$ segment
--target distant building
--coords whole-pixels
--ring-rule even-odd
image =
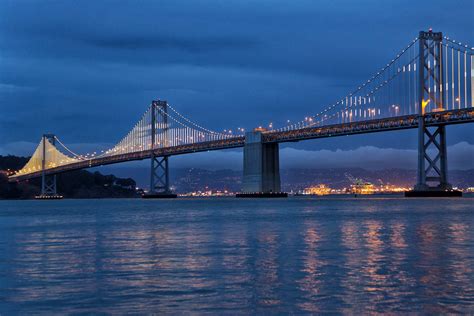
[[[375,192],[375,187],[372,183],[368,182],[363,182],[359,183],[356,183],[351,185],[351,193],[356,194],[366,195],[369,194],[374,194]]]
[[[331,188],[323,184],[318,184],[320,185],[312,186],[310,187],[305,189],[304,192],[305,195],[316,195],[320,196],[323,195],[327,195],[331,193]]]

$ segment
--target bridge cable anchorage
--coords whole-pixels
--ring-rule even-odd
[[[359,91],[363,90],[366,86],[371,84],[379,78],[384,76],[385,73],[407,52],[418,42],[418,37],[412,41],[403,49],[388,63],[383,67],[376,73],[361,85],[359,86],[353,91],[338,101],[327,107],[318,113],[310,117],[312,119],[305,118],[305,120],[301,121],[276,129],[276,131],[280,131],[289,130],[296,128],[301,128],[301,126],[306,127],[308,121],[313,122],[315,118],[319,117],[331,110],[332,110],[337,106],[344,103],[348,98],[352,99]]]

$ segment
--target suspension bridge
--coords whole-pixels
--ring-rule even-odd
[[[151,164],[149,197],[175,197],[170,189],[169,172],[169,157],[176,155],[240,147],[244,147],[244,171],[242,196],[284,196],[280,187],[279,162],[279,143],[329,137],[407,129],[418,129],[418,154],[417,183],[408,195],[421,196],[440,196],[459,195],[448,182],[446,132],[446,125],[474,123],[474,48],[432,30],[423,31],[370,78],[345,96],[314,114],[294,123],[275,129],[257,128],[249,132],[237,134],[213,131],[204,127],[182,114],[167,102],[161,100],[153,101],[140,119],[123,139],[107,150],[81,155],[70,150],[56,135],[45,134],[27,164],[13,175],[9,177],[9,181],[21,181],[41,177],[42,181],[41,197],[57,197],[56,175],[63,172],[135,160],[151,159]]]

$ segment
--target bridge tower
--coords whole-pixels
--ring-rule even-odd
[[[47,175],[45,171],[47,167],[46,165],[48,152],[47,147],[47,141],[54,146],[55,144],[55,139],[56,139],[54,134],[44,134],[42,138],[42,154],[41,165],[42,169],[41,184],[41,195],[34,197],[37,199],[60,199],[63,197],[57,194],[56,175]]]
[[[253,131],[246,133],[245,138],[244,152],[243,179],[242,193],[235,195],[238,197],[287,197],[286,193],[281,192],[279,165],[279,147],[278,143],[263,143],[263,129],[258,128]]]
[[[462,192],[453,190],[448,181],[446,130],[446,126],[444,125],[429,127],[425,124],[425,115],[427,108],[434,112],[439,111],[443,111],[445,107],[445,78],[443,74],[443,56],[442,43],[443,37],[441,32],[421,31],[419,35],[419,74],[418,111],[419,115],[418,120],[418,154],[417,183],[412,191],[406,192],[406,196],[459,196]]]
[[[151,126],[151,156],[150,185],[149,193],[144,195],[143,198],[175,198],[178,196],[172,193],[170,188],[168,156],[157,156],[155,152],[156,146],[156,141],[157,127],[159,132],[166,136],[163,138],[169,140],[168,107],[167,101],[157,101],[152,101],[151,108],[151,118],[150,122]]]

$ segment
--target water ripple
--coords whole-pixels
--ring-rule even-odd
[[[411,200],[392,198],[370,199],[294,199],[285,200],[183,199],[173,201],[112,200],[82,201],[0,201],[0,246],[3,251],[0,260],[0,314],[59,313],[152,313],[177,314],[192,311],[199,313],[261,314],[270,313],[334,313],[365,314],[418,312],[427,314],[474,313],[474,199]]]

